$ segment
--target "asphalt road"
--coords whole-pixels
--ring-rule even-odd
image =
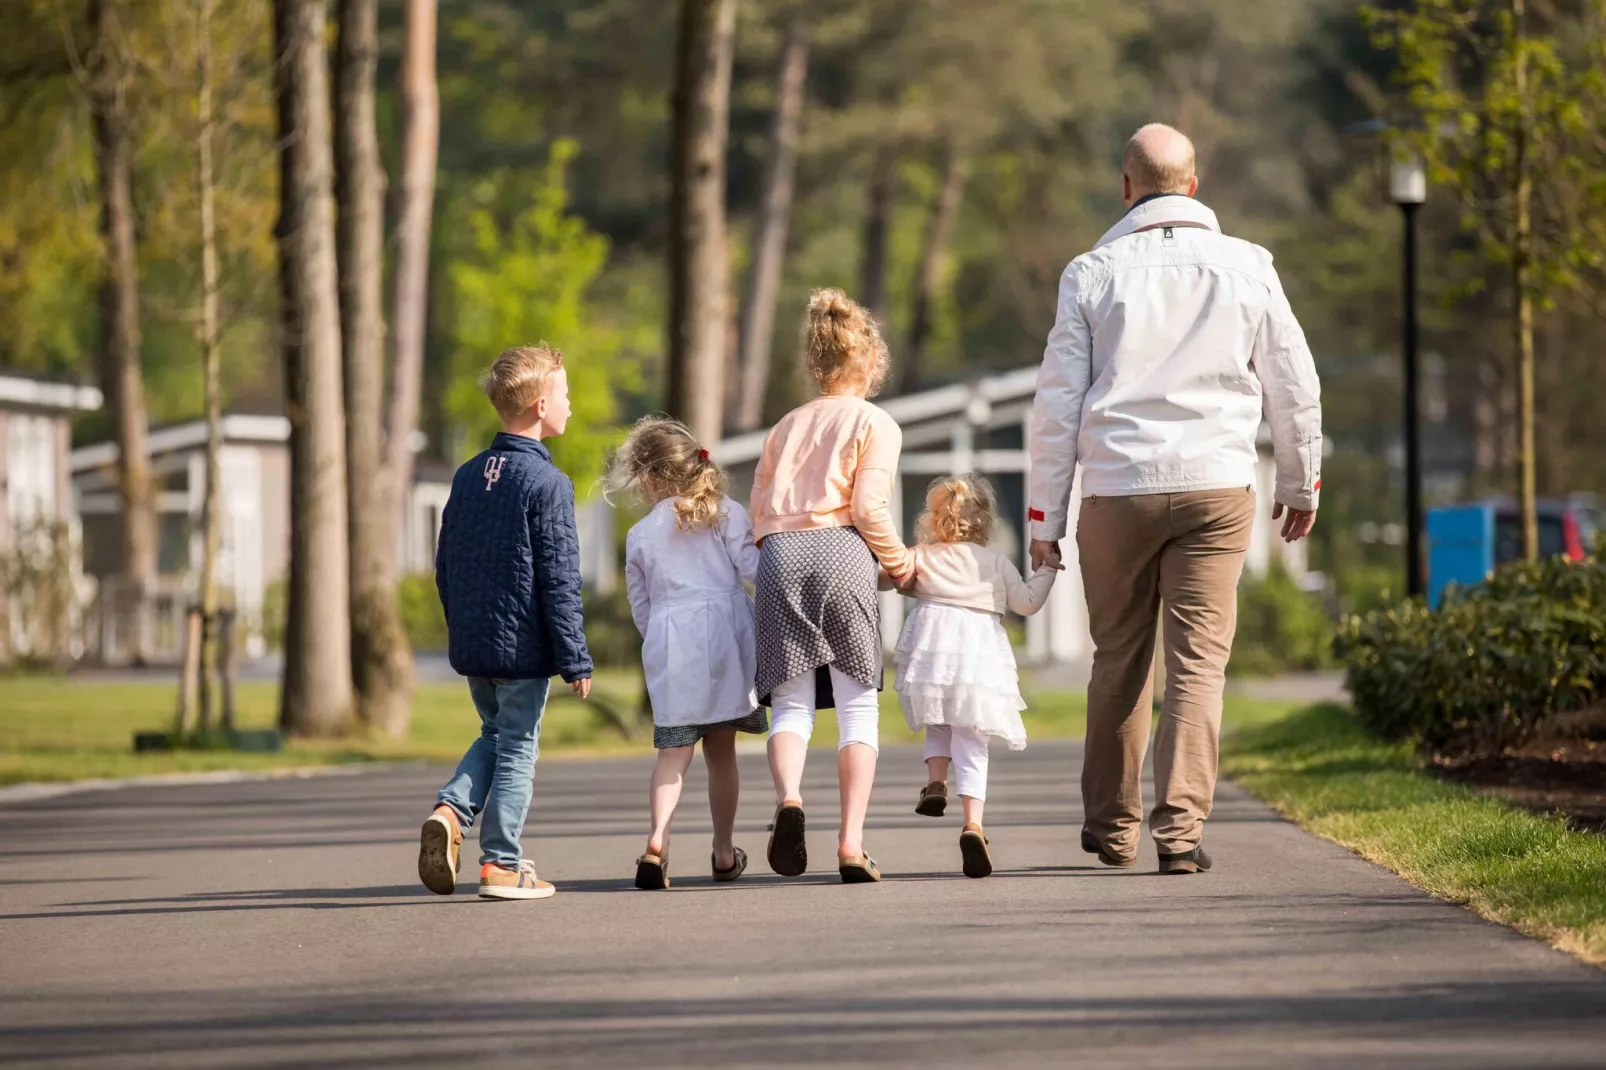
[[[414,881],[416,830],[445,771],[415,767],[328,778],[95,792],[0,807],[0,1066],[13,1067],[869,1066],[952,1067],[1600,1067],[1606,1064],[1606,974],[1415,891],[1395,877],[1293,828],[1228,784],[1208,833],[1218,869],[1200,877],[1157,877],[1150,852],[1136,873],[1101,870],[1075,848],[1077,747],[1038,743],[1022,755],[996,754],[988,823],[1000,872],[979,882],[958,875],[957,818],[934,822],[911,813],[922,769],[912,751],[888,750],[871,815],[869,845],[889,876],[882,886],[840,886],[832,869],[782,882],[761,863],[769,791],[760,756],[747,756],[740,836],[756,866],[738,885],[711,884],[700,773],[694,775],[671,856],[672,890],[647,894],[628,887],[645,822],[646,759],[541,764],[525,849],[561,891],[543,903],[499,903],[430,896]],[[829,756],[815,755],[810,772],[811,852],[819,864],[833,861],[835,796]]]

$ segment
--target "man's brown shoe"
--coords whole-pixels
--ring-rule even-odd
[[[1201,845],[1196,846],[1188,852],[1169,854],[1163,852],[1159,853],[1159,873],[1164,874],[1194,874],[1207,871],[1212,867],[1213,861]]]
[[[1087,853],[1096,855],[1101,863],[1112,868],[1130,868],[1136,864],[1136,857],[1121,858],[1110,853],[1104,848],[1090,831],[1084,828],[1081,832],[1081,847]]]
[[[438,894],[449,895],[455,891],[456,878],[461,866],[460,850],[464,837],[455,812],[449,806],[438,806],[423,825],[420,836],[418,871],[422,883],[430,890]]]

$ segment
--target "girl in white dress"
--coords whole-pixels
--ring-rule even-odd
[[[1045,568],[1026,581],[1007,556],[987,546],[994,526],[994,493],[984,478],[972,476],[939,479],[931,485],[918,526],[919,544],[914,548],[916,581],[903,592],[918,599],[902,630],[896,651],[897,689],[909,728],[925,731],[925,758],[930,780],[918,799],[917,814],[940,817],[946,809],[948,772],[952,765],[965,817],[960,844],[964,874],[978,879],[993,872],[982,820],[986,792],[989,736],[1000,736],[1016,751],[1026,746],[1016,662],[1001,617],[1006,610],[1028,616],[1043,607],[1054,579],[1054,570]]]
[[[753,691],[756,667],[754,605],[744,585],[753,583],[760,558],[744,508],[725,496],[725,476],[682,424],[652,417],[639,422],[615,456],[608,481],[611,490],[635,489],[653,508],[627,535],[625,577],[634,621],[643,637],[643,667],[654,719],[654,742],[658,752],[650,788],[651,825],[644,854],[637,861],[636,888],[668,888],[667,853],[671,822],[697,742],[701,741],[708,775],[713,827],[712,871],[716,881],[735,881],[747,867],[746,853],[732,844],[739,789],[734,740],[738,731],[764,735],[768,723]]]

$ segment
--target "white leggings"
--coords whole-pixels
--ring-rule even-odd
[[[983,800],[986,796],[989,739],[986,734],[968,727],[940,725],[929,725],[925,732],[924,758],[943,757],[951,759],[957,794]]]
[[[860,743],[878,751],[878,730],[879,698],[876,690],[846,676],[834,666],[829,666],[829,673],[834,696],[840,748],[851,743]],[[774,687],[771,696],[772,723],[770,735],[789,732],[802,737],[806,741],[811,737],[816,715],[815,671],[811,670]]]

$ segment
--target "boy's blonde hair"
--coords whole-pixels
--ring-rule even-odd
[[[846,387],[862,386],[866,397],[874,396],[885,382],[889,368],[888,350],[873,315],[838,289],[818,289],[811,295],[803,325],[804,364],[823,394],[835,393]]]
[[[725,475],[681,422],[661,417],[646,417],[639,421],[612,457],[605,487],[611,493],[633,489],[659,500],[674,496],[677,527],[684,531],[713,528],[724,518]]]
[[[505,420],[512,420],[527,410],[544,394],[557,372],[563,368],[564,354],[543,342],[537,345],[513,347],[504,351],[480,379],[480,386],[499,415]]]
[[[926,509],[917,520],[918,541],[925,543],[946,543],[969,542],[988,545],[995,521],[995,494],[990,482],[978,475],[939,478],[930,485],[926,499]]]

